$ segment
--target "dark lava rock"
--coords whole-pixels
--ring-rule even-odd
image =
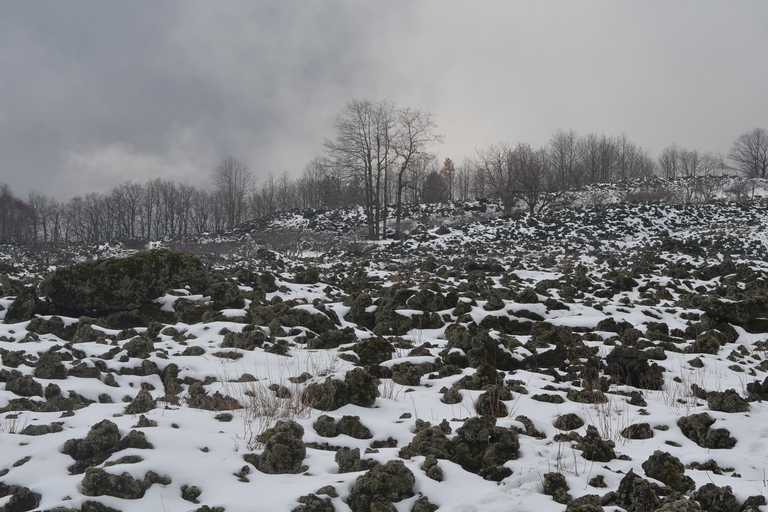
[[[119,433],[117,425],[109,420],[103,420],[92,427],[84,439],[70,439],[63,444],[62,453],[69,455],[77,462],[68,468],[71,474],[79,474],[84,472],[87,468],[101,464],[113,453],[127,448],[148,449],[154,448],[146,439],[144,433],[134,430],[121,439]]]
[[[433,480],[440,482],[443,480],[443,472],[438,464],[437,459],[434,455],[427,455],[421,468],[425,473],[427,477],[431,478]]]
[[[182,499],[189,501],[193,503],[198,503],[200,502],[196,499],[203,493],[198,487],[194,486],[183,485],[180,487]]]
[[[656,450],[642,465],[642,467],[648,477],[653,478],[660,481],[675,491],[685,493],[696,488],[693,480],[684,474],[685,468],[681,461],[667,452]]]
[[[726,341],[725,336],[720,332],[716,330],[708,330],[697,335],[695,340],[690,348],[690,352],[694,353],[711,354],[718,354],[721,347]]]
[[[251,325],[246,325],[240,333],[230,332],[225,334],[221,346],[224,348],[234,348],[244,350],[253,350],[258,347],[262,347],[267,338],[266,332],[261,328]]]
[[[326,411],[332,411],[340,408],[349,403],[349,388],[346,382],[327,377],[323,384],[313,383],[307,386],[302,395],[302,402],[307,405],[316,409]]]
[[[417,455],[430,456],[442,459],[451,459],[451,444],[444,429],[438,426],[433,426],[428,422],[416,420],[416,434],[410,443],[401,452],[401,456],[408,457]]]
[[[353,346],[353,351],[358,355],[360,365],[365,366],[378,365],[390,359],[395,351],[395,348],[385,338],[376,338],[360,341]]]
[[[636,474],[631,469],[621,481],[617,491],[606,494],[601,501],[601,505],[605,506],[612,505],[616,505],[624,509],[628,512],[654,512],[660,507],[661,502],[657,494],[658,488]]]
[[[65,379],[67,376],[67,372],[60,355],[54,352],[47,352],[42,354],[41,354],[36,364],[34,373],[35,377],[46,379]]]
[[[179,254],[166,250],[150,250],[126,258],[102,260],[77,264],[72,266],[59,268],[44,279],[40,286],[40,293],[50,299],[54,305],[64,311],[122,311],[136,309],[162,295],[168,290],[190,286],[191,290],[198,293],[206,289],[209,281],[208,271],[198,258],[191,254]]]
[[[365,471],[369,470],[379,464],[376,460],[370,459],[362,460],[360,454],[359,448],[351,449],[347,447],[342,447],[336,452],[335,460],[339,467],[338,472],[343,473]]]
[[[621,431],[621,436],[627,439],[648,439],[654,436],[653,430],[649,423],[641,423],[637,424],[633,424],[626,428]]]
[[[584,420],[577,415],[573,413],[566,413],[568,414],[561,415],[556,418],[553,424],[555,427],[561,430],[573,430],[582,427],[584,424]]]
[[[606,358],[607,367],[606,372],[615,383],[633,386],[641,389],[660,390],[664,382],[661,367],[654,363],[648,364],[649,358],[648,354],[634,347],[629,347],[622,345],[614,348]]]
[[[733,494],[730,486],[719,487],[712,483],[708,483],[703,486],[693,493],[693,498],[698,501],[702,509],[708,512],[739,512],[741,508],[739,503]]]
[[[225,281],[212,284],[202,294],[211,298],[213,308],[218,309],[240,309],[244,307],[245,303],[243,293],[235,283],[230,281]]]
[[[217,391],[212,395],[208,395],[205,390],[202,383],[198,381],[189,386],[188,390],[188,394],[186,398],[187,406],[195,408],[216,411],[241,409],[242,405],[234,398],[227,395],[223,395]]]
[[[82,482],[82,492],[87,496],[99,496],[106,495],[124,499],[139,499],[143,497],[146,491],[152,484],[157,483],[167,485],[171,483],[171,479],[167,477],[161,477],[151,471],[146,474],[143,481],[136,480],[129,473],[125,472],[119,475],[114,475],[107,472],[100,468],[88,468]]]
[[[599,504],[601,503],[600,496],[592,494],[582,496],[568,503],[565,512],[603,512],[604,508]]]
[[[4,498],[10,495],[10,498],[0,510],[3,512],[25,512],[35,508],[39,505],[41,498],[40,494],[35,493],[26,487],[15,485],[8,486],[0,481],[0,498]]]
[[[741,326],[749,333],[760,333],[765,332],[768,327],[768,298],[764,297],[750,297],[740,301],[722,301],[716,298],[706,297],[698,307],[704,311],[706,316],[713,320],[713,323],[728,323]]]
[[[376,399],[379,395],[379,380],[362,368],[356,368],[345,373],[345,381],[340,381],[328,377],[323,384],[314,383],[307,386],[302,396],[303,403],[320,410],[330,411],[335,410],[349,403],[363,407],[370,407],[374,405]]]
[[[357,478],[352,490],[347,500],[347,504],[353,512],[374,512],[390,510],[394,510],[391,504],[413,496],[412,488],[415,483],[415,477],[401,460],[392,460],[383,465],[379,465]]]
[[[582,441],[576,445],[577,449],[582,450],[584,458],[590,460],[601,462],[607,462],[616,458],[616,455],[613,449],[615,445],[614,441],[606,440],[601,438],[596,427],[590,424],[587,428],[587,432]]]
[[[39,396],[43,397],[43,390],[42,385],[31,376],[22,374],[18,370],[13,370],[9,372],[5,370],[0,370],[0,381],[5,381],[6,384],[5,389],[22,397]]]
[[[63,431],[62,422],[55,422],[49,425],[29,425],[22,429],[19,434],[23,435],[36,436],[43,435],[51,433],[55,433]]]
[[[309,494],[298,498],[297,501],[303,505],[293,508],[291,512],[335,512],[335,509],[330,498],[321,498],[311,493]]]
[[[349,436],[358,439],[368,439],[373,438],[370,430],[361,423],[359,416],[345,416],[337,422],[331,417],[326,415],[321,415],[315,422],[313,426],[317,433],[324,437],[335,437],[341,434]]]
[[[156,402],[152,397],[149,391],[142,388],[132,402],[125,408],[125,414],[140,414],[148,412],[156,407]]]
[[[376,399],[379,395],[379,380],[363,369],[361,368],[356,368],[345,373],[345,381],[348,386],[349,392],[349,403],[362,407],[372,407]]]
[[[508,415],[508,411],[506,405],[502,400],[512,398],[511,394],[507,389],[500,386],[495,386],[490,389],[478,397],[475,407],[476,412],[482,416],[504,417]]]
[[[543,476],[543,490],[544,494],[552,496],[554,501],[563,504],[567,504],[572,501],[572,497],[568,493],[569,488],[565,476],[560,473],[548,473]]]
[[[243,455],[246,462],[252,464],[261,472],[271,474],[296,474],[307,470],[302,463],[306,455],[306,447],[302,440],[304,432],[303,427],[296,422],[279,420],[273,429],[269,429],[259,436],[258,440],[266,445],[261,455],[249,454]]]
[[[329,349],[336,348],[341,345],[353,343],[357,341],[354,329],[350,327],[347,327],[342,330],[335,329],[331,329],[323,333],[318,337],[308,340],[308,348],[313,349]]]
[[[725,449],[732,448],[738,441],[734,438],[730,437],[730,432],[726,429],[711,429],[710,427],[716,421],[707,413],[701,413],[679,418],[678,425],[685,436],[690,439],[703,448],[716,449]]]
[[[154,349],[154,345],[151,339],[144,336],[138,336],[129,341],[122,347],[127,353],[128,357],[146,359]]]
[[[487,480],[500,481],[511,474],[511,470],[503,466],[505,462],[515,459],[519,456],[519,444],[517,432],[508,428],[496,426],[496,417],[473,417],[466,420],[463,426],[457,429],[457,435],[451,440],[450,449],[451,456],[450,460],[462,466],[465,470],[478,474]]]
[[[565,402],[565,400],[562,396],[553,394],[537,394],[531,396],[532,399],[537,401],[557,404],[561,404]]]
[[[5,315],[4,324],[10,324],[27,321],[33,318],[39,301],[37,294],[34,289],[25,287],[19,293],[8,308]]]
[[[730,413],[748,412],[750,408],[749,403],[736,392],[735,389],[729,389],[723,392],[711,392],[707,394],[707,403],[709,408],[714,411],[718,411]]]

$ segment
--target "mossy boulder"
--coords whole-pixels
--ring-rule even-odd
[[[318,410],[332,411],[350,403],[362,407],[372,407],[379,394],[379,380],[362,368],[356,368],[345,373],[345,380],[342,381],[328,377],[323,384],[312,383],[303,391],[302,402]]]
[[[659,390],[663,387],[664,380],[661,367],[654,363],[649,364],[649,355],[637,348],[621,345],[614,348],[606,358],[607,367],[606,372],[615,383],[629,385],[640,389]]]
[[[302,440],[304,432],[303,427],[296,422],[279,420],[273,428],[269,429],[259,436],[258,440],[265,444],[264,451],[258,456],[251,454],[245,454],[244,459],[255,466],[261,472],[271,474],[296,474],[307,470],[302,463],[306,455],[306,446]]]
[[[620,432],[621,436],[627,439],[651,439],[654,435],[653,430],[649,423],[637,423],[631,425],[627,427]]]
[[[401,460],[392,460],[383,465],[379,465],[357,478],[347,501],[348,505],[353,512],[363,512],[394,511],[392,504],[410,498],[414,494],[412,490],[415,483],[415,477]]]
[[[339,435],[347,435],[356,439],[369,439],[373,437],[371,432],[366,426],[361,423],[359,416],[344,416],[337,422],[331,417],[326,415],[322,415],[314,422],[313,426],[317,433],[324,437],[335,437]]]
[[[502,400],[512,400],[512,395],[510,391],[502,386],[498,385],[492,387],[478,397],[475,407],[476,412],[482,416],[506,417],[508,413],[507,405]]]
[[[719,487],[712,483],[708,483],[703,486],[693,493],[693,498],[698,501],[702,509],[708,512],[739,512],[742,508],[734,495],[730,486]]]
[[[712,429],[710,428],[716,421],[707,413],[701,413],[683,417],[678,420],[678,425],[684,435],[703,448],[714,449],[725,449],[732,448],[738,441],[734,438],[730,437],[730,432],[726,429]]]
[[[232,332],[225,333],[222,343],[222,348],[233,348],[251,351],[258,347],[262,347],[264,343],[268,339],[266,332],[262,329],[253,325],[245,325],[240,333]]]
[[[0,482],[0,498],[10,497],[2,508],[2,512],[23,512],[35,509],[39,504],[42,497],[41,495],[24,486],[10,485]]]
[[[600,462],[609,462],[617,457],[613,449],[615,445],[614,441],[602,439],[596,427],[589,425],[586,433],[581,442],[576,445],[577,449],[582,450],[582,454],[585,459]]]
[[[555,420],[553,424],[557,429],[564,430],[574,430],[579,428],[583,426],[584,422],[582,418],[577,415],[573,413],[568,413],[563,415],[559,415]]]
[[[375,403],[376,399],[379,395],[379,379],[370,374],[369,372],[361,368],[356,368],[345,373],[345,381],[348,386],[349,392],[349,403],[362,407],[372,407]]]
[[[561,504],[567,504],[571,502],[572,498],[568,493],[569,488],[565,476],[561,473],[546,473],[543,477],[543,490],[544,494],[552,496],[554,501]]]
[[[212,303],[212,307],[219,310],[224,309],[240,309],[244,307],[245,303],[243,294],[237,284],[231,281],[216,282],[201,293],[205,296],[210,297]]]
[[[338,472],[342,473],[366,471],[374,467],[380,463],[372,459],[361,460],[359,448],[351,449],[347,447],[342,447],[337,452],[335,456],[335,460],[338,466]]]
[[[719,351],[722,345],[726,343],[726,337],[720,331],[714,330],[709,330],[699,333],[690,347],[690,352],[694,353],[709,354],[717,354]]]
[[[65,379],[68,375],[61,356],[55,352],[50,351],[41,354],[35,366],[34,375],[35,377],[45,379]]]
[[[451,441],[450,445],[451,461],[460,465],[466,470],[477,474],[488,480],[495,481],[500,481],[512,473],[510,469],[505,467],[504,463],[518,458],[520,446],[517,431],[512,429],[496,426],[496,417],[473,417],[466,420],[463,426],[457,429],[457,434]]]
[[[363,366],[378,365],[390,359],[395,351],[394,346],[384,338],[376,337],[365,340],[362,340],[355,344],[352,350],[358,355],[359,360],[359,364]]]
[[[83,494],[87,496],[99,496],[106,495],[124,499],[128,499],[133,500],[142,498],[149,487],[155,483],[163,485],[169,485],[172,480],[168,477],[162,477],[151,471],[147,472],[143,480],[136,480],[129,473],[125,472],[119,475],[113,475],[100,468],[88,468],[83,479],[81,484]]]
[[[43,396],[43,386],[30,375],[24,375],[20,372],[16,370],[8,371],[4,369],[0,371],[0,380],[6,383],[5,390],[11,392],[23,397],[39,396]]]
[[[297,498],[297,501],[302,504],[292,509],[292,512],[335,512],[335,508],[330,497],[321,498],[314,494],[310,493],[310,494]]]
[[[600,505],[601,501],[600,496],[592,494],[582,496],[571,501],[566,507],[565,512],[603,512],[604,508]]]
[[[695,482],[689,477],[685,475],[685,468],[681,461],[667,452],[656,450],[642,465],[642,467],[648,477],[658,480],[673,490],[681,493],[685,493],[695,489]]]
[[[148,358],[151,353],[155,350],[153,341],[145,336],[137,336],[129,341],[123,346],[123,350],[125,350],[128,357],[144,359]]]
[[[716,392],[714,391],[707,394],[707,403],[709,408],[714,411],[718,411],[730,413],[748,412],[750,407],[748,402],[738,394],[735,389],[729,389],[723,392]]]
[[[32,319],[38,306],[39,300],[36,291],[32,288],[24,287],[14,299],[6,312],[4,319],[4,324],[10,324],[22,322]]]
[[[156,407],[156,402],[152,397],[149,391],[142,388],[132,402],[125,408],[125,414],[140,414],[148,412]]]
[[[401,452],[401,456],[408,457],[417,455],[430,456],[441,459],[451,459],[451,443],[447,436],[450,432],[450,428],[445,428],[441,426],[432,426],[428,421],[416,420],[416,433],[411,441]]]
[[[701,301],[698,307],[704,311],[706,316],[713,324],[726,323],[742,326],[748,333],[761,333],[768,332],[768,297],[759,296],[746,298],[740,301],[724,301],[716,298],[708,297]]]
[[[659,488],[637,475],[631,469],[621,481],[617,491],[608,493],[601,501],[601,505],[605,506],[612,505],[616,505],[622,508],[628,512],[655,512],[662,504],[657,492]]]
[[[86,468],[92,466],[100,464],[108,458],[113,452],[117,451],[120,438],[119,430],[116,424],[108,420],[103,420],[92,427],[84,439],[71,439],[66,441],[61,451],[65,454],[70,455],[77,463],[69,468],[71,473],[76,474],[84,472]]]
[[[210,279],[207,269],[197,257],[191,254],[174,253],[168,250],[151,250],[126,258],[116,258],[82,263],[58,269],[44,279],[40,286],[40,293],[48,297],[56,308],[66,312],[79,311],[95,311],[99,312],[122,311],[136,309],[162,295],[172,289],[188,286],[194,292],[199,293],[206,289]]]

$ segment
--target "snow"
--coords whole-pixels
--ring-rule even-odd
[[[239,351],[240,359],[216,358],[223,339],[222,329],[237,332],[244,326],[236,321],[247,315],[247,308],[222,310],[225,320],[196,325],[174,324],[188,338],[183,346],[162,331],[149,359],[161,368],[177,363],[180,378],[211,379],[205,390],[235,396],[247,408],[231,411],[232,420],[224,423],[215,417],[222,412],[189,408],[182,393],[180,403],[161,402],[144,416],[158,426],[136,428],[140,416],[125,414],[124,398],[132,399],[144,387],[157,399],[164,394],[161,376],[120,375],[120,369],[137,367],[139,359],[120,360],[124,351],[107,361],[118,387],[93,378],[35,379],[45,387],[51,383],[98,402],[69,414],[19,411],[0,413],[0,468],[3,484],[26,486],[43,497],[38,510],[79,506],[90,499],[126,512],[152,510],[178,512],[193,510],[204,504],[232,512],[250,510],[291,510],[299,505],[297,498],[332,484],[341,496],[331,499],[336,511],[349,511],[345,500],[361,472],[338,473],[333,451],[308,448],[302,474],[268,475],[251,467],[245,483],[235,476],[246,464],[242,454],[262,451],[254,436],[274,424],[278,417],[253,418],[248,393],[280,383],[297,395],[308,384],[343,375],[356,366],[340,356],[345,348],[316,351],[294,342],[288,358],[261,350]],[[766,472],[768,449],[768,404],[755,400],[747,413],[718,413],[690,393],[693,384],[712,392],[733,389],[745,397],[748,382],[763,381],[768,374],[758,368],[765,357],[766,334],[751,334],[736,325],[739,339],[716,354],[667,353],[667,359],[651,361],[664,369],[664,387],[658,391],[611,385],[606,404],[540,402],[531,397],[542,392],[563,396],[574,387],[570,381],[556,382],[552,375],[525,370],[508,373],[507,378],[523,381],[527,394],[516,392],[506,404],[510,413],[496,421],[499,426],[524,429],[517,416],[526,415],[545,436],[543,440],[520,434],[520,457],[505,464],[513,473],[499,483],[488,481],[447,460],[438,461],[445,478],[439,483],[424,475],[422,455],[403,461],[415,476],[414,497],[395,504],[397,511],[409,511],[421,493],[444,512],[559,511],[566,509],[543,493],[542,475],[558,471],[566,476],[572,498],[615,490],[629,470],[645,477],[641,464],[656,450],[666,451],[686,464],[714,459],[720,467],[733,467],[722,475],[691,469],[685,471],[699,487],[709,483],[731,487],[738,500],[767,493]],[[401,243],[380,244],[381,259],[369,262],[368,275],[391,287],[399,273],[386,265],[400,249],[419,262],[425,255],[472,249],[501,263],[505,271],[488,277],[498,289],[502,278],[513,274],[522,287],[562,278],[582,264],[591,280],[604,286],[603,275],[615,269],[602,256],[633,253],[653,246],[661,263],[653,275],[639,276],[637,287],[604,300],[592,295],[565,303],[569,309],[551,309],[543,303],[527,304],[505,299],[501,311],[486,311],[480,297],[471,307],[470,318],[478,324],[490,315],[530,321],[513,315],[524,310],[544,317],[549,324],[589,331],[606,341],[616,334],[593,329],[605,318],[628,322],[645,334],[650,320],[684,330],[691,322],[680,313],[702,314],[701,310],[679,306],[678,294],[722,286],[728,277],[677,279],[661,273],[666,264],[684,260],[696,265],[721,263],[723,256],[683,254],[661,248],[662,232],[675,241],[699,241],[702,236],[746,241],[735,263],[743,262],[764,277],[768,264],[754,255],[768,246],[766,205],[757,202],[752,209],[733,204],[704,206],[699,216],[689,206],[633,205],[610,211],[604,224],[591,222],[600,211],[574,209],[536,220],[525,215],[516,220],[489,218],[438,236],[428,229]],[[400,458],[399,452],[413,437],[417,418],[437,424],[446,419],[455,433],[465,419],[476,415],[475,402],[482,391],[460,390],[463,400],[457,404],[443,404],[439,390],[474,372],[470,367],[452,376],[425,375],[418,386],[403,386],[381,378],[380,395],[372,409],[350,405],[331,412],[297,409],[275,398],[281,416],[304,426],[304,441],[359,448],[363,456],[384,462]],[[60,451],[67,440],[84,438],[92,426],[105,419],[115,422],[122,436],[137,428],[155,448],[117,451],[101,467],[111,474],[126,472],[141,480],[149,470],[172,479],[169,485],[153,484],[140,500],[83,496],[82,475],[68,475],[72,459]],[[360,339],[375,335],[344,319],[349,310],[336,283],[296,284],[285,274],[278,276],[279,291],[267,294],[267,299],[297,300],[296,308],[319,314],[316,299],[338,315],[341,327],[353,326]],[[583,435],[592,424],[604,439],[615,441],[618,458],[605,463],[588,461],[568,441],[554,441],[556,416],[574,413],[586,422],[577,432]],[[737,441],[734,449],[705,450],[684,436],[676,424],[681,417],[706,411],[716,421],[712,428],[726,428]],[[426,349],[430,355],[410,356],[402,349],[381,366],[434,362],[447,344],[445,328],[412,330],[401,338]],[[37,355],[68,342],[48,333],[22,343],[28,323],[0,324],[0,349]],[[372,431],[373,439],[323,438],[312,427],[322,413],[337,418],[354,414]],[[677,295],[653,305],[640,304],[644,285],[675,286]],[[112,347],[111,343],[76,343],[91,367]],[[648,422],[655,431],[652,439],[628,440],[620,432],[632,424]],[[179,296],[199,301],[208,298],[179,289],[156,300],[169,313]],[[63,431],[37,436],[19,435],[24,426],[62,423]],[[198,486],[202,491],[197,505],[181,499],[181,485]],[[394,438],[399,446],[365,454],[372,440],[381,441]],[[285,228],[305,229],[308,219],[295,214],[285,221]],[[748,352],[735,363],[747,371],[735,371],[729,354],[742,344]],[[648,405],[640,407],[626,403],[630,391],[640,391]],[[18,398],[0,382],[0,408]],[[614,346],[591,340],[584,342],[605,357]],[[183,349],[194,346],[206,349],[204,356],[181,356]],[[143,458],[139,463],[109,465],[128,454]],[[288,382],[306,371],[314,377],[302,385]],[[421,309],[396,309],[403,318],[421,315]],[[0,297],[2,320],[14,297]],[[602,474],[606,489],[593,488],[589,481]],[[442,285],[457,285],[466,278],[443,277]],[[532,352],[517,346],[512,355],[519,360]],[[537,264],[543,256],[554,257],[558,265]],[[32,366],[21,365],[14,370],[33,376]],[[705,363],[701,369],[688,364],[696,356]],[[235,382],[247,372],[256,382]],[[317,266],[331,265],[326,252]],[[523,345],[531,336],[514,336]],[[98,403],[107,394],[113,403]],[[63,318],[68,326],[78,319]]]

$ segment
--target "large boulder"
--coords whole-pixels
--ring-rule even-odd
[[[128,257],[86,262],[58,269],[44,279],[40,286],[40,293],[48,297],[56,308],[66,312],[107,311],[123,311],[136,309],[162,295],[170,289],[188,287],[194,292],[199,293],[206,289],[210,279],[207,269],[195,255],[175,253],[168,250],[151,250]]]

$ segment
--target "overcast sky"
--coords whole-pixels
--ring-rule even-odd
[[[431,111],[446,142],[434,149],[441,160],[448,156],[458,163],[492,142],[545,144],[559,128],[610,135],[625,134],[655,155],[668,144],[726,153],[737,136],[756,127],[768,127],[768,1],[708,0],[577,1],[325,0],[226,1],[192,0],[110,2],[94,1],[0,2],[0,178],[20,197],[33,190],[63,199],[93,191],[107,191],[122,181],[142,182],[157,177],[209,188],[211,169],[228,154],[247,162],[258,179],[287,170],[297,176],[310,160],[323,152],[323,139],[333,137],[333,120],[349,99],[387,100]]]

